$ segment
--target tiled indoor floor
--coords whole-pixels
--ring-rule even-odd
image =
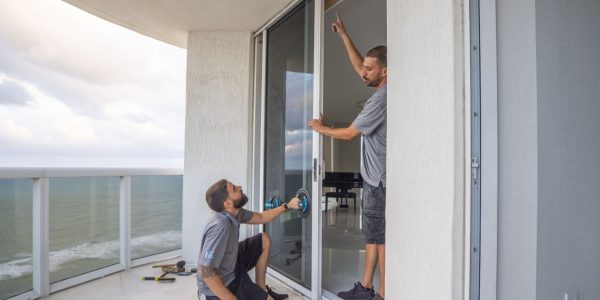
[[[361,217],[361,190],[354,190],[358,196],[356,203],[357,207],[354,211],[354,201],[348,201],[349,208],[338,208],[334,198],[329,198],[328,211],[323,211],[323,226],[322,237],[323,241],[322,260],[323,267],[322,276],[323,288],[333,294],[345,290],[352,288],[354,283],[360,280],[363,273],[365,252],[364,235],[362,234]],[[374,283],[376,290],[379,285],[379,268],[377,268],[374,275]]]

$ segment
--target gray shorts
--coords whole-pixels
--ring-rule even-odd
[[[385,244],[385,216],[386,196],[385,198],[386,191],[381,182],[377,188],[365,182],[363,184],[362,211],[362,229],[365,236],[365,240],[366,244]]]

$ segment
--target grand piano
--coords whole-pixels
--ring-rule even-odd
[[[352,192],[349,192],[350,189],[363,187],[363,178],[359,172],[326,172],[322,184],[323,187],[328,187],[335,188],[336,192],[325,192],[325,209],[327,212],[328,206],[328,198],[336,198],[336,202],[340,203],[339,208],[348,208],[348,198],[352,198],[354,201],[354,212],[356,212],[356,193]],[[345,205],[343,201],[343,200],[345,200]]]

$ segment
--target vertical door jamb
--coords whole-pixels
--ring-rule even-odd
[[[317,133],[313,133],[313,165],[317,168],[313,168],[312,199],[311,215],[312,215],[312,271],[311,283],[312,291],[312,299],[321,299],[322,287],[322,280],[321,276],[322,264],[322,225],[321,204],[322,174],[324,174],[324,168],[322,156],[322,136]],[[313,118],[318,119],[322,110],[323,103],[322,98],[323,44],[324,0],[314,0],[314,50],[313,61],[314,65],[313,70],[314,74],[313,81]]]

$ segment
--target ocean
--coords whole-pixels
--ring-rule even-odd
[[[79,177],[77,178],[50,178],[49,221],[49,245],[50,283],[56,282],[105,267],[119,263],[119,177]],[[132,176],[131,191],[131,246],[133,259],[140,258],[181,248],[182,184],[182,176]],[[5,299],[32,289],[32,193],[33,183],[31,179],[0,179],[0,299]]]

